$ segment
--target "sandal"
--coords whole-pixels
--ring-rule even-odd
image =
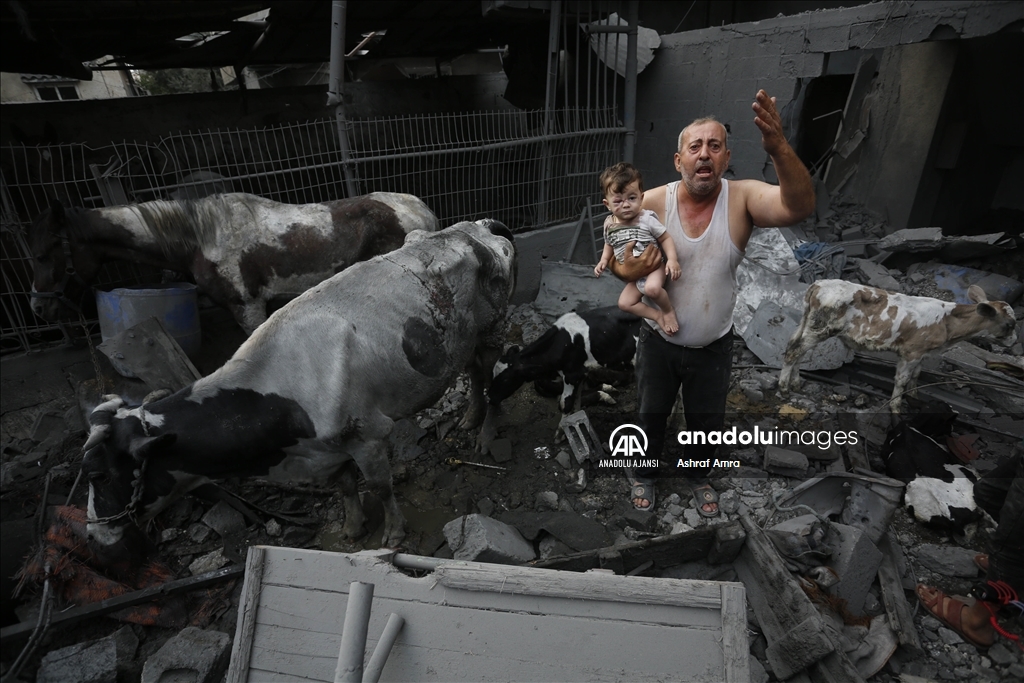
[[[649,512],[653,511],[655,503],[655,488],[652,480],[639,477],[634,477],[632,480],[631,494],[630,501],[634,509],[643,512]],[[640,506],[635,503],[635,499],[639,499],[649,502],[648,507]]]
[[[969,635],[962,629],[961,620],[962,610],[967,607],[966,603],[945,594],[936,588],[931,587],[924,584],[918,584],[915,591],[921,603],[930,614],[954,631],[966,641],[979,648],[990,648],[994,641],[985,643]]]
[[[709,483],[708,484],[692,489],[692,493],[698,512],[702,517],[709,518],[719,517],[720,509],[718,505],[719,500],[719,496],[717,492]],[[704,505],[715,504],[715,512],[710,512],[704,509]]]

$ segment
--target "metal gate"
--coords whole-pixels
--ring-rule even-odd
[[[597,179],[602,168],[631,155],[632,109],[635,102],[635,66],[631,84],[607,65],[627,42],[626,26],[612,13],[619,3],[571,3],[554,2],[549,41],[548,95],[545,110],[483,111],[345,121],[346,152],[344,156],[335,117],[254,129],[228,129],[175,133],[153,142],[122,142],[98,148],[77,144],[38,146],[11,145],[0,148],[2,175],[0,242],[3,277],[0,339],[2,352],[27,351],[82,335],[73,326],[43,322],[32,314],[27,302],[32,281],[31,260],[22,233],[53,200],[86,209],[169,198],[186,199],[217,192],[247,192],[288,203],[310,203],[346,197],[343,167],[347,165],[359,194],[375,191],[404,192],[420,196],[445,224],[485,217],[498,218],[516,233],[575,221],[598,200]],[[97,286],[153,281],[160,275],[133,264],[117,263],[106,266]]]

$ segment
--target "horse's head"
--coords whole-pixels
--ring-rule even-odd
[[[61,202],[53,202],[49,207],[36,217],[26,234],[26,240],[32,257],[33,279],[31,306],[34,313],[45,320],[50,321],[77,319],[78,310],[88,289],[86,277],[94,277],[96,266],[70,238],[69,217]]]

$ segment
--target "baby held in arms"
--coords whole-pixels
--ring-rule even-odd
[[[656,270],[645,277],[626,285],[619,298],[618,305],[620,309],[654,321],[668,335],[674,335],[679,329],[675,313],[664,287],[668,275],[675,281],[681,273],[674,243],[653,211],[641,209],[644,194],[642,177],[638,169],[629,163],[618,163],[606,169],[600,176],[604,204],[611,213],[604,223],[604,238],[605,244],[601,258],[594,271],[599,278],[614,257],[622,264],[627,245],[634,241],[633,256],[639,256],[653,241],[658,243],[666,259],[666,268]],[[644,294],[655,302],[658,308],[647,305],[643,300]]]

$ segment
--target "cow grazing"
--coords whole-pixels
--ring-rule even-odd
[[[890,410],[894,413],[902,412],[904,395],[913,395],[923,356],[961,340],[973,337],[988,338],[1007,346],[1015,342],[1015,321],[1011,307],[1005,302],[988,302],[984,291],[976,285],[969,288],[968,295],[974,304],[957,304],[926,297],[910,296],[838,280],[822,280],[811,284],[805,296],[805,308],[800,325],[788,343],[778,386],[783,393],[799,386],[799,362],[806,352],[825,339],[837,336],[852,347],[875,351],[893,351],[899,355]]]
[[[527,381],[537,381],[558,375],[562,384],[559,405],[564,414],[572,412],[582,383],[587,373],[600,367],[624,371],[634,358],[641,319],[616,307],[604,307],[579,314],[572,312],[563,315],[539,338],[521,350],[516,346],[511,347],[494,366],[493,377],[488,393],[490,403],[496,405],[510,396]]]
[[[473,428],[484,418],[486,373],[500,354],[508,299],[514,287],[515,255],[511,232],[497,221],[463,222],[440,232],[412,232],[401,249],[356,265],[317,285],[275,312],[219,370],[170,396],[133,408],[114,396],[93,410],[83,465],[89,481],[88,529],[92,546],[109,561],[121,560],[146,542],[133,521],[147,521],[180,495],[213,478],[254,474],[320,481],[340,471],[345,513],[344,531],[351,537],[360,535],[364,520],[352,466],[353,461],[385,505],[384,545],[396,546],[404,536],[404,519],[392,495],[388,437],[396,421],[434,404],[462,370],[469,368],[472,394],[461,427]]]
[[[30,303],[34,312],[46,320],[78,319],[73,313],[83,301],[103,264],[110,260],[127,260],[189,274],[209,298],[230,310],[248,335],[267,319],[267,302],[273,298],[294,296],[359,261],[400,248],[410,231],[438,229],[436,217],[420,199],[408,194],[382,193],[305,205],[284,204],[246,193],[216,194],[198,199],[164,200],[97,209],[66,209],[57,202],[38,216],[26,236],[33,257],[34,279]]]

